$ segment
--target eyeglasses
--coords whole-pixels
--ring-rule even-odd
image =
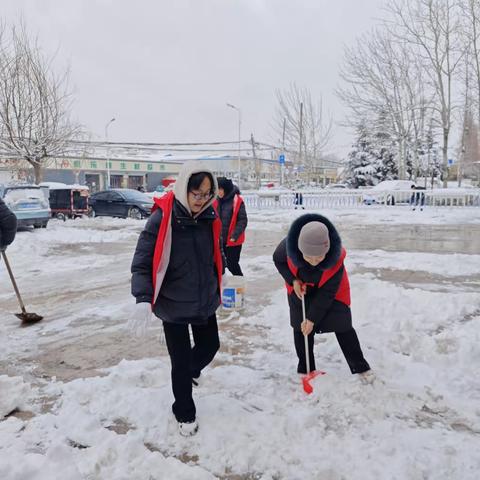
[[[195,200],[209,200],[213,196],[212,192],[204,193],[197,193],[190,191],[189,193],[192,195]]]

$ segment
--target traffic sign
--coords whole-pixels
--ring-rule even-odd
[[[279,157],[279,163],[282,165],[286,164],[285,163],[285,156],[284,154],[280,154]]]

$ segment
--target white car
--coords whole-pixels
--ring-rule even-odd
[[[325,189],[347,189],[349,188],[346,184],[332,183],[325,185]]]
[[[367,205],[378,204],[394,205],[397,203],[407,203],[410,201],[411,193],[411,187],[416,185],[413,181],[407,180],[387,180],[379,183],[370,189],[363,196],[363,203]],[[398,194],[394,193],[398,191]]]

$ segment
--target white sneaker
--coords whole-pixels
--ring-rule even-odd
[[[192,436],[196,434],[198,430],[198,424],[196,420],[189,422],[178,422],[179,432],[182,436],[187,437]]]
[[[365,385],[369,385],[373,384],[376,378],[376,377],[374,373],[371,369],[364,372],[358,374],[359,376],[360,381]]]

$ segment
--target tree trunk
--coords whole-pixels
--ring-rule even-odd
[[[43,180],[43,168],[41,164],[37,162],[36,162],[32,164],[34,165],[33,166],[35,178],[35,182],[37,185],[41,183]]]
[[[399,163],[398,167],[399,177],[400,181],[405,179],[406,163],[406,149],[405,140],[402,135],[400,138],[399,153]]]
[[[443,172],[443,188],[447,188],[448,183],[448,150],[449,130],[444,128],[443,133],[443,146],[442,150],[443,160],[442,168]]]

